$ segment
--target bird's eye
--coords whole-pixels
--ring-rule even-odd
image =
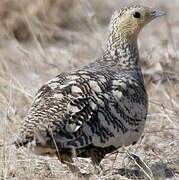
[[[141,14],[140,13],[136,11],[136,12],[133,13],[133,17],[138,18],[142,17],[141,16]]]

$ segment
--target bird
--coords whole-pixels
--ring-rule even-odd
[[[105,155],[113,152],[124,146],[134,145],[140,138],[145,126],[148,109],[148,97],[143,78],[137,40],[139,33],[144,26],[157,17],[165,15],[164,11],[138,5],[132,5],[116,10],[112,16],[109,25],[109,30],[104,51],[96,60],[88,64],[68,72],[63,72],[58,75],[47,82],[39,89],[34,98],[33,102],[26,115],[20,128],[14,143],[17,148],[23,146],[28,147],[34,154],[45,156],[57,156],[61,163],[65,163],[73,172],[74,168],[72,165],[74,161],[74,157],[91,158],[93,166],[99,166]]]

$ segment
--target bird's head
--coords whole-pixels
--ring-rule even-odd
[[[115,11],[111,19],[110,28],[110,34],[114,37],[112,38],[117,38],[119,37],[130,40],[135,39],[136,39],[138,34],[143,27],[148,23],[157,17],[159,17],[165,15],[165,11],[155,10],[151,8],[140,6],[132,6],[130,7],[125,7],[119,10]]]

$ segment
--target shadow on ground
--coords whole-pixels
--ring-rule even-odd
[[[175,175],[179,175],[179,159],[171,162],[163,163],[164,162],[159,162],[153,163],[150,167],[151,170],[153,174],[154,179],[157,180],[161,180],[171,178],[175,176]],[[121,169],[115,168],[113,171],[113,175],[114,177],[118,175],[131,179],[147,179],[147,177],[142,171],[142,170],[135,165],[133,167],[132,165],[130,169],[123,168],[119,168]]]

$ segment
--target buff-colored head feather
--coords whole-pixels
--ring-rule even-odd
[[[165,12],[157,10],[152,9],[147,7],[139,6],[131,6],[133,7],[128,7],[115,11],[111,19],[110,26],[110,35],[111,33],[114,37],[115,38],[120,36],[123,39],[132,40],[136,39],[138,34],[143,27],[148,23],[157,17],[165,15]]]

